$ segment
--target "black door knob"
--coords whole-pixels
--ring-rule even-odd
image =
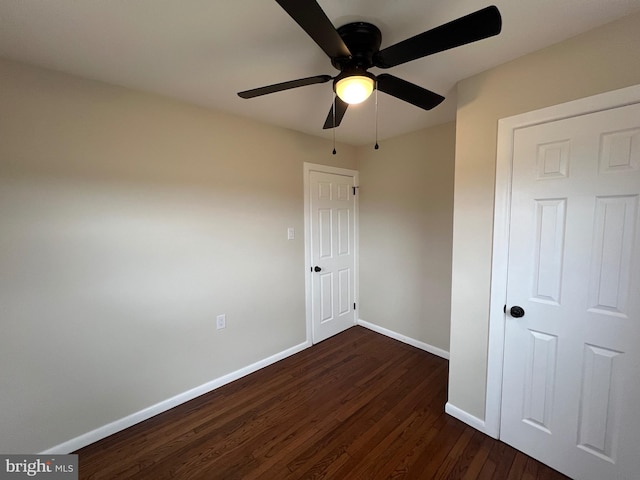
[[[321,267],[317,266],[315,266],[314,269],[315,272],[320,272],[322,270]]]
[[[515,318],[519,318],[524,316],[525,312],[523,308],[519,306],[514,306],[510,308],[510,315]]]

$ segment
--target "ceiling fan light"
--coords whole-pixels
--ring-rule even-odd
[[[336,93],[340,99],[349,104],[357,104],[362,102],[370,96],[374,88],[374,79],[370,77],[361,75],[355,75],[351,76],[348,76],[337,81],[335,88]]]

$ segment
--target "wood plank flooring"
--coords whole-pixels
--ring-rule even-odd
[[[448,361],[360,327],[354,327],[313,347],[78,451],[80,479],[214,479],[375,479],[560,480],[566,477],[506,445],[482,434],[444,413],[447,391]]]

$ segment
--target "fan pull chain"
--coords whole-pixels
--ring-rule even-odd
[[[334,92],[333,99],[332,109],[333,121],[333,126],[332,130],[333,138],[333,155],[336,155],[337,151],[336,150],[336,136],[335,132],[336,128],[336,95]]]
[[[378,140],[378,83],[376,78],[375,93],[375,144],[374,149],[377,150],[379,149]]]

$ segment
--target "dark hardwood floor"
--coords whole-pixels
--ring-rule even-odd
[[[338,479],[427,479],[558,480],[568,478],[508,446],[482,434],[444,413],[447,393],[448,361],[360,327],[354,327],[313,347],[78,451],[80,479],[266,479],[271,480],[313,478]]]

